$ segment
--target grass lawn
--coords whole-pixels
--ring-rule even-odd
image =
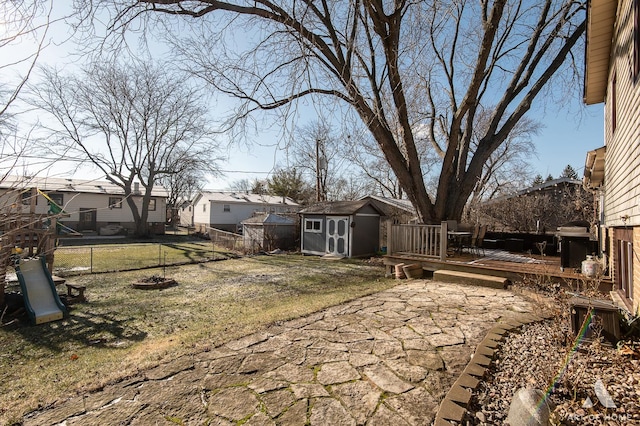
[[[96,272],[108,272],[169,264],[196,262],[211,259],[219,259],[235,256],[226,249],[219,247],[214,248],[211,242],[204,240],[186,240],[182,241],[168,241],[160,243],[135,243],[71,246],[59,247],[55,253],[54,274],[63,276],[72,274],[76,272],[85,273],[89,271]]]
[[[86,285],[87,303],[73,305],[69,319],[32,327],[22,322],[0,327],[0,424],[11,424],[20,420],[22,414],[85,390],[91,390],[178,356],[211,348],[263,328],[272,323],[301,316],[365,295],[395,286],[394,280],[384,278],[384,268],[359,261],[330,261],[297,255],[273,256],[261,256],[166,268],[166,276],[176,280],[179,285],[161,290],[138,290],[131,287],[130,283],[154,274],[162,276],[162,269],[78,276],[72,277],[67,282]]]

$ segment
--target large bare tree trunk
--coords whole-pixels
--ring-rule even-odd
[[[353,108],[369,132],[424,222],[438,222],[445,219],[459,219],[470,196],[481,180],[483,166],[527,112],[544,87],[552,85],[559,70],[567,71],[570,78],[575,76],[571,62],[564,64],[585,31],[585,3],[568,0],[547,0],[534,3],[516,0],[393,2],[355,0],[340,2],[304,0],[276,4],[270,1],[225,1],[134,0],[121,4],[113,28],[123,29],[143,15],[150,23],[161,14],[206,19],[198,29],[208,36],[183,37],[179,34],[165,33],[165,39],[193,72],[221,92],[241,100],[242,104],[230,121],[230,125],[242,124],[257,110],[268,111],[281,108],[305,97],[331,97]],[[225,45],[225,31],[245,30],[251,25],[265,36],[241,53]],[[423,163],[416,139],[426,140],[441,160],[439,171]],[[491,108],[492,112],[481,134],[474,133],[477,112]],[[437,189],[430,196],[425,185],[425,177],[438,175]],[[478,144],[472,149],[474,137]]]

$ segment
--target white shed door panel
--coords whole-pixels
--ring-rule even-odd
[[[349,239],[349,217],[327,217],[326,222],[326,235],[327,239],[326,252],[338,256],[342,256],[349,257],[349,249],[348,245]]]

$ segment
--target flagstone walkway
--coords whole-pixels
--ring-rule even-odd
[[[110,385],[100,391],[75,397],[24,417],[24,425],[111,425],[115,424],[148,425],[178,424],[245,425],[427,425],[433,422],[439,403],[469,360],[475,347],[495,324],[541,308],[511,291],[442,283],[425,280],[411,280],[386,291],[352,301],[306,317],[282,323],[217,348],[162,364],[131,379]]]

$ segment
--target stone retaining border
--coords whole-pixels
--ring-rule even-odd
[[[532,314],[522,314],[516,319],[507,319],[503,322],[497,323],[487,334],[477,347],[470,361],[441,402],[433,424],[435,426],[448,426],[462,423],[464,417],[473,392],[477,388],[491,363],[499,347],[503,343],[507,332],[513,332],[526,324],[538,322],[554,318],[553,314],[536,315]]]

